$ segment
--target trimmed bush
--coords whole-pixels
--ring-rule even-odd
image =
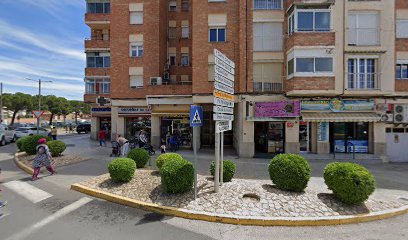
[[[302,156],[295,154],[279,154],[272,159],[270,163],[268,168],[270,177],[274,184],[279,188],[283,190],[298,192],[302,192],[306,188],[311,175],[311,169],[308,163]]]
[[[352,163],[343,163],[335,162],[327,165],[324,170],[324,179],[326,184],[330,190],[332,190],[335,197],[344,203],[352,205],[361,203],[367,200],[371,194],[375,191],[376,187],[376,183],[374,177],[367,169],[360,165]]]
[[[232,179],[236,171],[236,164],[233,162],[229,160],[224,160],[223,163],[223,182],[230,182]],[[211,164],[210,168],[210,172],[213,177],[215,174],[215,164],[214,160]]]
[[[30,136],[26,136],[22,142],[22,147],[24,150],[28,155],[32,155],[36,154],[36,148],[38,144],[38,140],[42,138],[44,138],[48,141],[51,141],[51,138],[40,135],[32,135]]]
[[[164,153],[166,154],[162,154],[157,158],[156,163],[157,168],[161,169],[164,163],[167,161],[171,159],[177,159],[181,160],[183,159],[181,155],[176,153]]]
[[[161,182],[164,188],[167,193],[183,193],[188,191],[192,188],[194,180],[194,169],[193,164],[183,159],[170,159],[165,162],[160,171],[161,173]]]
[[[48,146],[50,150],[52,157],[56,157],[61,155],[66,149],[66,144],[62,141],[58,140],[54,140],[47,143]]]
[[[119,182],[129,182],[134,176],[136,169],[136,164],[134,160],[129,158],[116,158],[109,163],[108,168],[109,173],[112,180]]]
[[[26,135],[25,137],[19,138],[16,142],[16,143],[18,150],[23,151],[24,151],[23,146],[23,142],[27,137]]]
[[[142,148],[137,148],[139,149],[134,149],[129,152],[127,157],[133,159],[136,163],[137,168],[144,168],[150,157],[149,153],[144,149]]]

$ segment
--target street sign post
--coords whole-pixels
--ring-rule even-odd
[[[203,108],[200,106],[191,105],[190,108],[190,127],[193,127],[193,141],[194,161],[194,198],[196,199],[198,191],[197,186],[197,178],[198,158],[197,154],[199,131],[198,133],[199,127],[203,126],[203,120],[202,122],[203,116]]]
[[[214,90],[213,97],[214,95],[213,118],[216,122],[215,133],[215,166],[214,187],[215,193],[219,192],[219,186],[222,185],[223,175],[223,150],[224,132],[227,131],[232,130],[232,122],[234,119],[234,97],[235,63],[217,49],[214,49],[215,64],[214,71]]]

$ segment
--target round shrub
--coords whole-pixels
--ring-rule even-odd
[[[23,142],[27,137],[26,135],[25,137],[19,138],[16,142],[16,143],[18,150],[23,151],[24,151],[23,146]]]
[[[162,154],[157,158],[156,163],[157,168],[161,169],[164,163],[169,160],[172,159],[176,159],[181,160],[183,159],[181,155],[176,153],[164,153],[166,154]]]
[[[229,160],[224,160],[223,163],[223,182],[230,182],[232,179],[236,171],[236,164],[233,162]],[[211,164],[210,169],[211,175],[214,176],[215,174],[215,163],[214,160]]]
[[[51,141],[51,138],[40,135],[32,135],[30,136],[26,136],[22,142],[22,147],[24,150],[28,155],[32,155],[36,154],[36,148],[38,144],[38,140],[42,138],[44,138],[48,141]]]
[[[48,146],[50,150],[52,156],[55,157],[60,156],[66,149],[66,144],[62,141],[58,140],[54,140],[47,143]]]
[[[269,165],[269,171],[270,177],[274,184],[279,188],[283,190],[298,192],[302,192],[306,188],[311,175],[311,169],[308,163],[302,156],[295,154],[279,154],[272,159]]]
[[[194,169],[193,164],[183,159],[168,159],[164,164],[161,169],[161,182],[164,188],[167,193],[183,193],[188,191],[192,188],[194,180]]]
[[[330,190],[332,190],[335,197],[344,203],[349,204],[356,204],[361,203],[368,199],[371,194],[375,191],[376,185],[375,178],[367,169],[360,165],[352,163],[343,163],[335,162],[327,165],[324,170],[324,179],[326,184]]]
[[[130,158],[134,160],[136,162],[137,168],[143,168],[146,164],[148,161],[150,157],[149,153],[144,149],[140,148],[136,149],[134,149],[129,152],[128,154],[128,158]]]
[[[116,158],[109,163],[108,168],[109,173],[112,180],[119,182],[129,182],[133,177],[136,170],[136,165],[135,161],[129,158]]]

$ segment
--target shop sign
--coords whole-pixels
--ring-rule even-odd
[[[123,115],[128,115],[145,114],[149,114],[151,113],[151,109],[150,108],[146,108],[130,107],[125,107],[123,108],[119,108],[118,110],[118,114]]]
[[[375,111],[375,100],[344,100],[337,98],[321,100],[301,100],[301,111],[324,111],[341,112],[364,111]]]
[[[216,124],[216,133],[219,133],[227,131],[232,130],[232,122],[230,121],[217,121]]]
[[[293,128],[295,124],[292,122],[287,122],[286,126],[288,127],[286,128]]]
[[[111,112],[111,108],[109,107],[105,107],[107,108],[92,108],[91,111],[91,115],[100,114],[110,114]]]
[[[322,142],[326,142],[328,141],[329,131],[329,123],[324,122],[322,123],[318,123],[318,141]]]
[[[255,103],[255,117],[262,118],[284,117],[299,117],[300,115],[300,102],[298,101],[282,101],[278,102],[259,102]]]

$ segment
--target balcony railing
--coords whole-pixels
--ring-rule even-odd
[[[367,90],[380,90],[381,88],[380,82],[381,83],[380,79],[381,74],[377,73],[347,73],[347,79],[346,90],[356,91]]]
[[[283,6],[283,0],[254,0],[254,10],[281,10]]]
[[[254,82],[253,88],[254,90],[254,92],[282,92],[282,83],[263,82],[262,82]]]

